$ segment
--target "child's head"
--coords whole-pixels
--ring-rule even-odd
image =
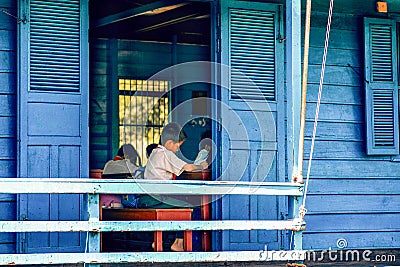
[[[166,148],[169,150],[173,151],[175,154],[179,149],[180,145],[185,141],[186,137],[186,135],[180,125],[176,123],[168,123],[163,129],[161,135],[161,144]]]
[[[146,154],[147,158],[150,157],[151,152],[159,145],[154,143],[149,145],[146,147]]]
[[[119,149],[117,153],[117,155],[121,157],[122,158],[129,159],[133,164],[141,166],[141,161],[139,156],[135,148],[130,144],[123,144]]]
[[[212,147],[212,140],[209,138],[204,138],[206,139],[202,139],[199,144],[199,150],[206,149],[204,150],[210,151]]]

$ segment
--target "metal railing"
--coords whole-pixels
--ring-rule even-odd
[[[194,262],[257,261],[304,261],[304,251],[302,251],[302,232],[305,228],[305,222],[299,217],[298,212],[303,193],[303,185],[294,183],[209,181],[167,181],[120,179],[80,179],[12,178],[2,178],[0,182],[0,193],[13,194],[37,194],[41,193],[56,194],[87,194],[87,201],[88,221],[0,221],[0,233],[5,232],[21,233],[26,232],[88,232],[88,240],[87,252],[81,253],[48,253],[26,254],[0,254],[0,265],[73,264],[83,263],[93,266],[103,263],[165,262]],[[149,194],[218,195],[266,195],[289,196],[291,200],[291,220],[245,220],[199,221],[99,221],[99,194]],[[100,252],[100,233],[115,231],[155,231],[158,230],[162,231],[205,230],[293,230],[293,250],[287,251],[251,251],[197,252],[134,252],[112,253]]]

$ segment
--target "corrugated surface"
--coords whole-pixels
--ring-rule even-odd
[[[373,81],[387,81],[391,82],[393,79],[392,56],[392,28],[387,25],[375,25],[371,27],[371,43],[372,69]]]
[[[231,23],[230,36],[231,45],[230,43],[231,65],[232,69],[231,74],[231,97],[234,99],[244,99],[275,100],[275,13],[271,12],[234,9],[230,9],[230,16]],[[245,79],[243,75],[247,76]]]
[[[30,20],[31,24],[30,35],[30,57],[31,67],[30,72],[31,78],[30,80],[31,90],[60,91],[79,91],[80,78],[79,74],[80,62],[80,17],[79,0],[63,1],[54,1],[32,0],[30,8],[31,13]]]
[[[394,109],[393,102],[394,96],[392,90],[375,90],[373,93],[373,107],[374,125],[373,129],[374,133],[374,146],[387,146],[391,147],[394,146]]]

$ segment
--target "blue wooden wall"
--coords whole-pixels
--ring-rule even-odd
[[[3,13],[0,13],[0,177],[16,177],[16,88],[16,36],[17,24],[15,19]],[[16,220],[16,199],[15,195],[0,194],[0,220]],[[15,233],[2,233],[0,236],[0,253],[15,253]],[[12,0],[0,0],[0,9],[5,10],[12,14],[16,14],[16,1]]]
[[[147,79],[158,72],[173,65],[175,63],[180,63],[199,60],[208,60],[210,51],[208,46],[200,46],[179,44],[165,43],[144,42],[136,41],[96,39],[91,41],[90,71],[90,168],[103,168],[106,161],[110,159],[115,155],[118,148],[119,135],[118,130],[118,78]],[[193,90],[207,91],[210,88],[206,85],[197,85],[193,86],[187,85],[179,89],[172,104],[173,106],[191,98]],[[189,138],[184,145],[188,151],[198,151],[198,143],[200,139],[200,131],[192,130],[190,126],[188,134]],[[172,56],[175,49],[177,56]],[[191,155],[194,159],[195,155]]]
[[[400,219],[400,191],[400,163],[396,157],[384,156],[366,156],[364,83],[363,79],[364,65],[363,17],[387,17],[386,13],[381,15],[376,12],[374,1],[335,1],[325,77],[325,83],[320,110],[317,136],[311,172],[311,180],[306,204],[308,211],[306,216],[307,228],[304,237],[304,249],[337,249],[337,240],[346,239],[349,248],[397,248],[400,241],[400,232],[391,229],[396,228]],[[316,2],[313,6],[313,15],[311,19],[311,41],[306,132],[305,159],[309,157],[310,146],[323,51],[328,7],[327,2],[322,4]],[[389,11],[396,12],[400,7],[399,3],[389,2]],[[307,167],[306,162],[304,173]]]
[[[380,156],[367,156],[365,152],[365,133],[363,71],[363,16],[380,17],[374,10],[374,1],[335,1],[335,6],[322,103],[307,205],[307,230],[304,236],[304,248],[309,249],[319,249],[336,248],[337,239],[346,238],[349,248],[397,248],[400,241],[400,232],[391,229],[398,228],[400,197],[399,193],[400,183],[400,163],[398,157]],[[115,72],[122,76],[134,76],[145,79],[160,70],[172,64],[171,44],[161,44],[121,41],[113,44],[111,40],[92,40],[91,44],[90,119],[91,141],[90,150],[90,160],[91,168],[102,168],[105,161],[111,157],[113,146],[110,138],[112,117],[108,116],[111,78],[110,74]],[[16,177],[16,20],[0,12],[0,148],[0,177]],[[327,3],[313,3],[307,123],[306,130],[306,159],[310,146],[310,139],[315,108],[326,23]],[[16,220],[15,195],[0,195],[0,220]],[[15,253],[15,234],[0,234],[0,253]],[[194,52],[186,60],[208,59],[208,47],[184,47]],[[0,8],[16,14],[16,0],[0,0]],[[110,61],[123,57],[125,67],[118,65],[116,70],[110,67]],[[116,47],[117,57],[110,52]],[[394,2],[389,0],[389,11],[391,6]],[[136,68],[131,62],[136,62]]]

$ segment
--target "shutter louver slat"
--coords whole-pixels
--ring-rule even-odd
[[[372,71],[373,75],[372,77],[374,81],[393,81],[392,56],[392,47],[391,32],[392,30],[390,26],[384,25],[375,25],[371,27],[372,47]]]
[[[75,92],[79,91],[80,85],[80,17],[79,0],[72,0],[68,1],[58,0],[49,1],[39,0],[31,0],[30,35],[30,63],[31,67],[30,72],[30,90]]]
[[[230,33],[230,40],[231,46],[230,50],[231,66],[231,99],[265,100],[275,100],[275,87],[276,82],[275,67],[275,14],[272,12],[243,10],[239,9],[230,9],[231,26]],[[243,74],[248,78],[244,79]],[[255,83],[250,84],[249,80]]]
[[[373,94],[374,108],[373,106],[374,122],[374,145],[379,147],[380,146],[394,146],[394,117],[393,96],[393,92],[391,91],[376,90]]]

